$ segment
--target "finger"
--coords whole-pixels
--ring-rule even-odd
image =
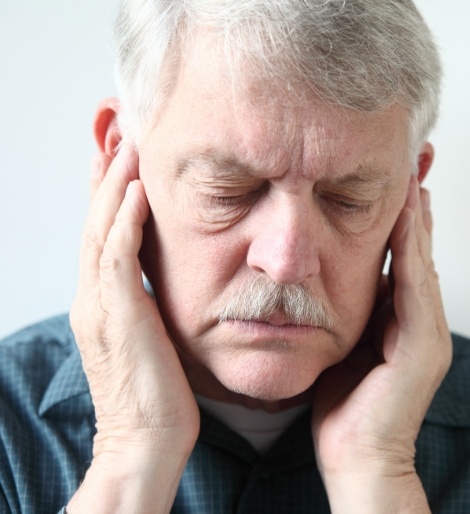
[[[80,285],[86,288],[95,288],[99,280],[99,261],[110,229],[114,222],[124,197],[129,182],[138,176],[138,158],[132,147],[128,145],[123,145],[117,155],[110,164],[109,169],[94,195],[93,201],[85,227],[83,238],[80,263]]]
[[[425,216],[427,221],[431,213],[426,213],[426,208],[420,199],[425,195],[424,190],[420,189],[417,181],[415,178],[414,189],[415,203],[413,209],[415,213],[415,225],[418,242],[419,250],[426,269],[433,270],[434,268],[434,264],[432,258],[431,234],[426,225]]]
[[[430,196],[427,190],[420,187],[418,201],[416,207],[416,221],[415,223],[419,250],[426,273],[430,293],[434,306],[434,316],[437,328],[440,334],[444,337],[448,335],[448,329],[442,297],[440,289],[439,279],[432,256],[432,216],[430,208]]]
[[[430,193],[427,189],[421,188],[420,190],[420,194],[422,213],[423,220],[425,229],[432,238],[433,225],[433,221],[432,214],[430,206]]]
[[[115,217],[119,209],[125,194],[128,184],[133,180],[138,179],[138,157],[133,147],[127,144],[123,144],[114,158],[108,164],[104,158],[102,163],[103,169],[108,165],[108,169],[101,184],[96,193],[90,212],[90,219],[104,241],[114,221]]]
[[[102,152],[94,156],[91,161],[91,169],[90,190],[90,194],[91,202],[93,202],[95,196],[97,191],[101,184],[109,168],[112,161],[112,158],[106,154]]]
[[[407,338],[409,346],[405,349],[405,353],[413,347],[420,347],[424,351],[419,354],[424,360],[427,354],[432,355],[430,344],[443,344],[442,348],[434,348],[441,355],[446,352],[450,340],[447,327],[437,275],[432,261],[429,236],[425,228],[421,213],[421,207],[418,188],[416,184],[410,186],[410,194],[407,204],[400,214],[390,239],[393,259],[393,265],[395,280],[394,307],[399,329],[411,336]]]
[[[416,213],[406,206],[400,214],[393,231],[390,239],[393,259],[392,260],[395,284],[394,299],[394,307],[399,327],[409,333],[420,333],[425,327],[426,321],[434,309],[432,304],[425,267],[420,253],[416,231]]]
[[[130,303],[135,310],[135,302],[147,296],[142,282],[141,269],[138,254],[141,246],[143,233],[143,226],[149,214],[149,208],[143,185],[138,179],[128,185],[125,196],[111,228],[100,260],[100,276],[102,287],[102,301],[126,309]]]

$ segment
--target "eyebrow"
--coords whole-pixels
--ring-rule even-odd
[[[220,178],[229,177],[233,176],[233,171],[241,172],[244,176],[256,176],[261,174],[261,172],[257,172],[257,168],[242,161],[236,156],[227,155],[213,150],[204,150],[182,158],[177,162],[177,177],[179,178],[183,175],[188,172],[190,168],[199,166],[208,167]],[[354,188],[365,188],[372,185],[380,189],[389,183],[393,176],[388,169],[375,165],[359,165],[355,170],[343,176],[331,179],[328,176],[319,178],[318,182],[323,182],[335,187]]]
[[[378,166],[370,165],[360,165],[353,172],[332,181],[326,180],[334,184],[343,187],[350,187],[354,188],[359,187],[366,187],[372,184],[378,187],[382,187],[388,184],[393,177],[393,174],[387,169]]]
[[[199,166],[210,167],[212,171],[214,171],[218,177],[228,177],[233,175],[233,171],[234,169],[248,176],[248,175],[252,176],[255,175],[255,168],[245,163],[235,156],[223,155],[217,152],[208,151],[204,151],[188,157],[184,157],[179,160],[177,164],[177,178],[179,178],[183,175],[188,172],[190,168]]]

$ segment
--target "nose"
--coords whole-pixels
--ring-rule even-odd
[[[319,273],[320,269],[320,263],[318,250],[322,234],[322,230],[317,217],[308,201],[301,201],[294,197],[289,200],[270,205],[262,212],[258,212],[258,216],[247,254],[247,263],[250,268],[258,272],[264,272],[275,282],[282,285],[298,284]]]

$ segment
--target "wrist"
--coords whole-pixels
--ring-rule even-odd
[[[117,444],[115,439],[99,440],[99,452],[94,448],[94,458],[82,484],[67,507],[67,514],[90,512],[98,514],[126,514],[130,512],[137,514],[162,514],[169,513],[174,501],[181,477],[192,450],[192,446],[183,447],[178,445],[142,444],[133,443]]]
[[[189,456],[193,449],[199,434],[199,419],[184,430],[175,428],[163,429],[147,429],[123,428],[108,430],[97,424],[98,430],[93,439],[93,453],[94,459],[100,456],[107,456],[106,459],[120,458],[144,463],[152,455],[164,455],[171,452],[170,458],[176,457],[174,450],[178,449],[178,454]]]
[[[354,473],[350,472],[344,473],[326,474],[323,478],[329,501],[332,514],[375,514],[379,512],[383,514],[423,514],[431,512],[429,508],[426,496],[419,477],[414,470],[403,474],[390,473],[384,469],[375,472],[358,470]]]

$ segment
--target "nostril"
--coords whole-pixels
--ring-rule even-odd
[[[314,274],[318,268],[318,259],[313,248],[309,249],[311,242],[308,238],[302,241],[297,238],[287,237],[279,237],[270,240],[263,238],[253,241],[249,249],[247,259],[247,263],[250,268],[258,272],[264,272],[275,282],[283,285],[300,283],[306,280],[310,276]]]

